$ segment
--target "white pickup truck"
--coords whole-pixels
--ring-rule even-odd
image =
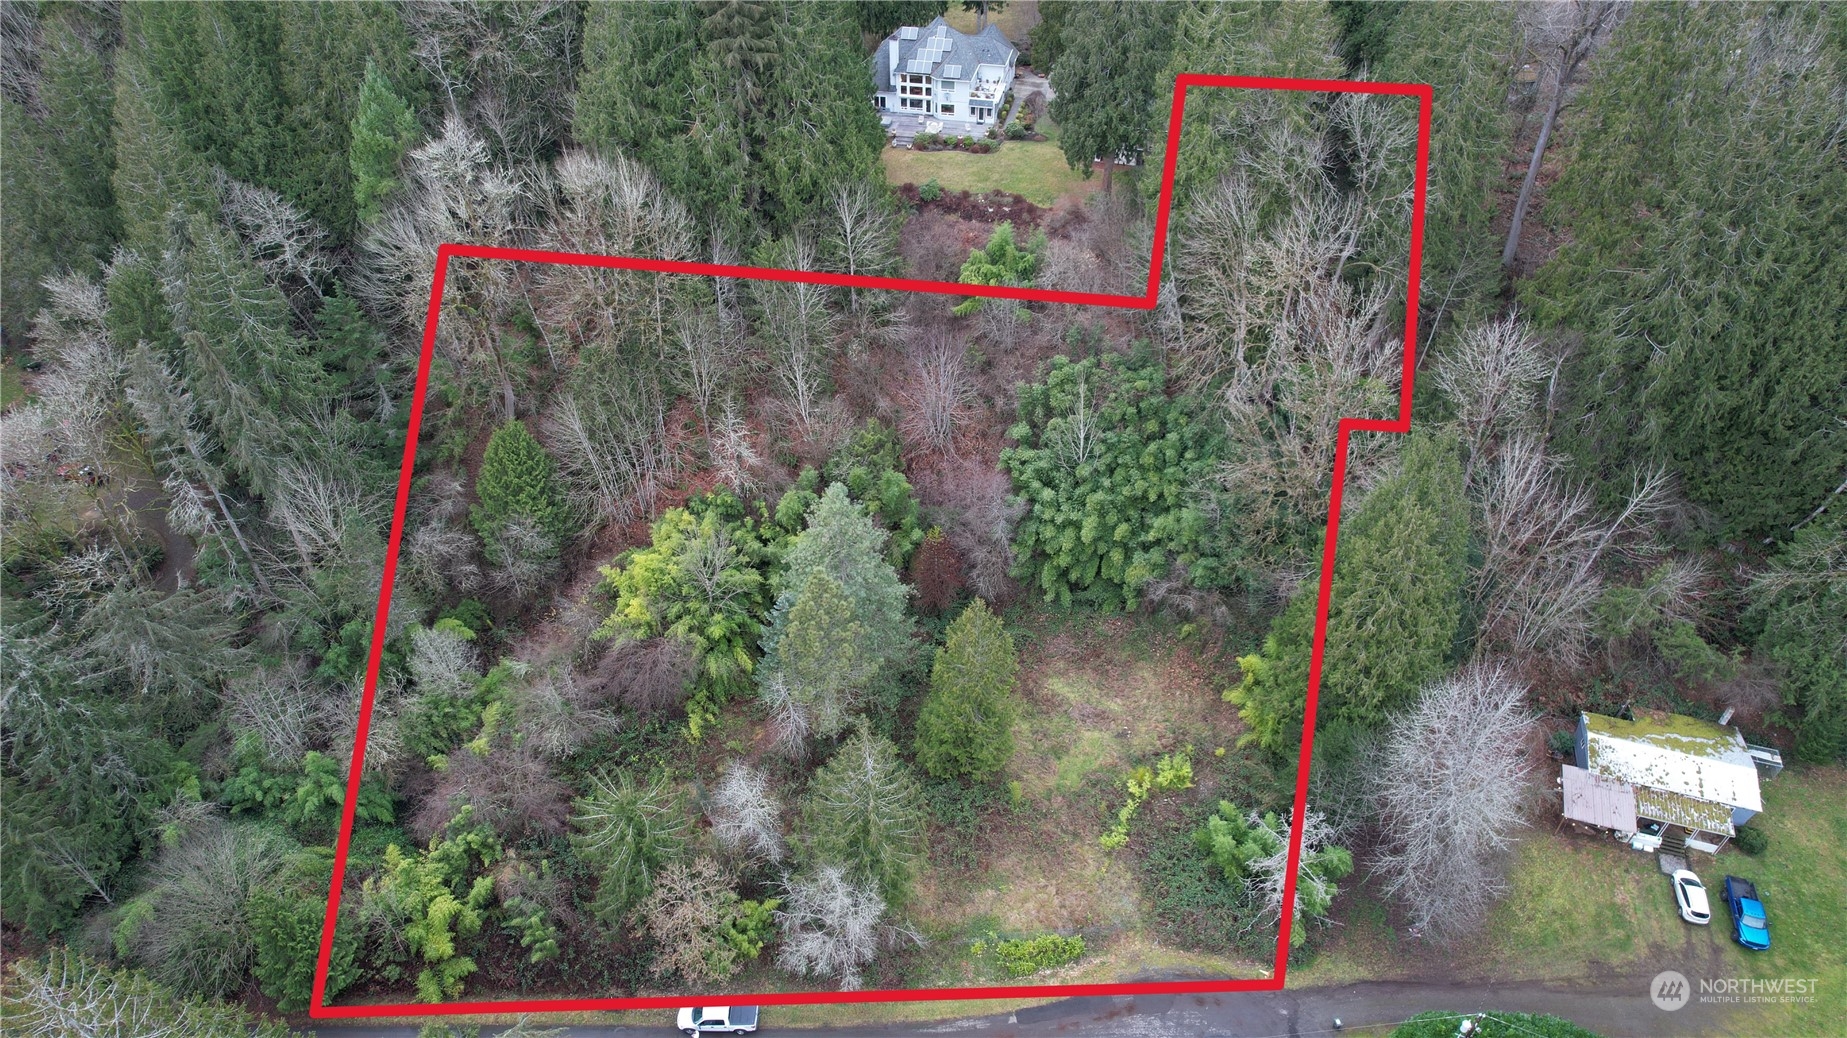
[[[759,1011],[757,1006],[737,1007],[711,1007],[680,1008],[676,1025],[685,1035],[694,1036],[702,1034],[723,1033],[742,1035],[757,1031]]]

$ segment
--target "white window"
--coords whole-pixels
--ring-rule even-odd
[[[950,115],[955,114],[955,106],[947,104],[945,104],[940,107],[941,114]]]

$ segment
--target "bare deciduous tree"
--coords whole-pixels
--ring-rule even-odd
[[[783,903],[776,913],[784,939],[777,960],[779,967],[801,976],[832,976],[843,990],[857,990],[862,984],[862,971],[881,950],[906,940],[921,944],[923,938],[914,931],[884,922],[885,902],[874,887],[853,882],[840,866],[822,865],[812,875],[786,880]]]
[[[761,484],[758,473],[762,460],[736,402],[727,398],[718,416],[709,426],[707,438],[708,451],[713,471],[719,480],[736,494],[743,495]]]
[[[528,516],[516,516],[503,525],[492,540],[490,557],[497,560],[487,579],[491,587],[517,600],[526,600],[555,581],[562,567],[555,540]]]
[[[432,520],[415,526],[405,540],[399,563],[398,576],[406,587],[434,599],[439,598],[451,588],[466,594],[475,591],[482,585],[484,578],[477,560],[479,541],[472,531],[449,523]]]
[[[315,707],[319,692],[311,682],[305,665],[296,660],[280,666],[260,668],[243,679],[227,683],[225,692],[229,725],[233,732],[254,737],[266,760],[278,768],[294,768],[314,742],[317,726]]]
[[[809,739],[814,727],[810,713],[792,690],[786,677],[779,671],[764,676],[759,687],[759,693],[768,712],[773,749],[789,758],[799,760],[806,756],[809,746]]]
[[[1669,484],[1661,469],[1638,473],[1622,508],[1611,518],[1598,517],[1590,491],[1564,477],[1560,461],[1547,455],[1535,437],[1518,435],[1506,443],[1482,480],[1480,527],[1483,557],[1473,590],[1480,616],[1477,655],[1504,652],[1516,657],[1542,649],[1569,662],[1580,657],[1592,634],[1593,610],[1604,590],[1598,564],[1616,550],[1635,560],[1647,557],[1655,546],[1651,533],[1667,508]]]
[[[1300,930],[1304,924],[1301,909],[1303,905],[1326,906],[1337,892],[1335,878],[1322,869],[1307,867],[1306,863],[1336,845],[1336,834],[1323,813],[1311,809],[1306,812],[1298,867],[1296,898],[1292,907],[1292,942],[1299,943]],[[1291,834],[1291,817],[1286,815],[1278,819],[1276,827],[1277,845],[1271,853],[1255,858],[1245,865],[1245,875],[1260,907],[1256,919],[1275,924],[1282,918]],[[1257,817],[1256,824],[1264,824],[1264,819]],[[1349,871],[1352,859],[1345,858]]]
[[[752,287],[762,311],[755,330],[769,352],[771,367],[798,438],[808,439],[825,416],[825,400],[830,384],[828,366],[834,347],[834,318],[825,287],[806,283],[763,282]],[[804,271],[816,269],[816,251],[811,239],[798,233],[780,244],[775,266]]]
[[[1017,587],[1011,575],[1014,564],[1013,541],[1015,529],[1027,506],[1013,495],[1011,481],[1005,473],[974,459],[952,459],[918,475],[918,494],[966,564],[969,586],[981,597],[993,604],[1010,600]]]
[[[472,821],[485,826],[509,840],[562,834],[569,814],[570,789],[552,774],[546,759],[528,742],[495,745],[487,754],[469,746],[448,754],[433,789],[425,796],[410,820],[411,831],[423,843],[444,829],[454,815],[465,806],[472,808]]]
[[[463,112],[488,130],[501,154],[523,161],[534,161],[561,136],[568,117],[579,19],[565,0],[520,0],[509,4],[488,0],[409,0],[402,10],[415,55],[438,84],[449,110]]]
[[[696,259],[698,238],[692,217],[645,167],[623,156],[604,157],[576,149],[561,155],[550,171],[554,190],[545,193],[547,204],[540,241],[561,251],[680,260]],[[646,342],[655,360],[667,356],[676,318],[673,296],[691,280],[684,275],[546,263],[535,270],[537,297],[534,310],[544,323],[580,343]]]
[[[586,683],[603,702],[618,702],[639,713],[658,714],[677,710],[685,701],[697,669],[697,659],[684,644],[669,636],[645,639],[620,638],[603,654]]]
[[[589,741],[618,731],[623,726],[621,717],[590,683],[581,680],[566,666],[553,666],[518,686],[511,699],[516,730],[520,732],[525,744],[543,756],[553,759],[565,757]]]
[[[322,283],[333,274],[335,264],[327,249],[327,231],[274,190],[246,184],[220,173],[217,184],[222,219],[239,239],[247,256],[262,270],[267,281],[288,295],[299,319],[307,320],[314,304],[320,300]]]
[[[866,180],[854,179],[837,185],[827,199],[827,221],[823,234],[822,244],[838,267],[848,275],[885,274],[895,261],[897,250],[897,217],[890,204]],[[849,309],[859,311],[859,289],[849,290]]]
[[[1514,313],[1504,318],[1464,329],[1449,349],[1438,358],[1434,377],[1455,408],[1456,420],[1469,455],[1464,476],[1473,476],[1479,466],[1493,459],[1493,447],[1503,436],[1533,430],[1539,415],[1538,386],[1552,370],[1535,337]]]
[[[701,425],[709,439],[712,434],[713,406],[743,359],[743,344],[735,324],[721,319],[720,315],[710,310],[694,310],[679,317],[675,342],[678,347],[673,356],[669,375],[676,386],[691,399]]]
[[[1504,868],[1533,792],[1526,752],[1535,732],[1536,718],[1525,706],[1526,690],[1502,665],[1473,665],[1427,688],[1416,706],[1392,719],[1373,775],[1374,795],[1380,804],[1386,839],[1373,867],[1386,892],[1406,902],[1416,933],[1451,938],[1475,924],[1504,889]]]
[[[509,246],[520,244],[521,231],[528,223],[531,172],[505,168],[492,163],[486,146],[461,117],[451,113],[441,135],[409,153],[403,187],[392,195],[379,219],[369,224],[361,244],[362,262],[352,283],[356,294],[406,332],[420,333],[426,316],[438,246],[452,242]],[[483,375],[498,382],[504,418],[514,416],[512,370],[501,350],[500,322],[516,300],[523,301],[518,265],[495,261],[452,258],[449,262],[437,346],[462,375]]]
[[[144,896],[146,909],[133,915],[139,924],[124,929],[135,958],[146,965],[152,977],[182,991],[219,997],[244,986],[255,951],[254,931],[245,909],[251,894],[272,884],[288,858],[288,841],[272,829],[220,824],[195,838],[165,850],[154,865],[152,886]]]
[[[738,970],[738,952],[726,938],[725,925],[739,897],[716,862],[704,856],[688,862],[671,862],[655,876],[651,891],[639,907],[637,935],[649,940],[657,955],[651,968],[657,977],[678,976],[697,985],[726,980]]]
[[[386,499],[367,495],[310,464],[289,461],[278,469],[273,493],[267,498],[269,523],[284,533],[295,550],[295,563],[302,571],[312,570],[344,549],[349,525],[355,523],[380,526]]]
[[[954,453],[954,436],[958,428],[970,422],[974,414],[975,388],[967,370],[966,349],[939,330],[910,357],[910,375],[904,391],[906,409],[900,428],[913,443],[939,453]]]
[[[725,767],[713,792],[708,814],[712,822],[714,836],[725,849],[762,857],[771,862],[780,862],[785,852],[782,833],[781,805],[770,791],[767,779],[762,772],[741,761],[730,761]]]
[[[561,475],[569,492],[598,520],[621,523],[651,512],[663,484],[679,470],[682,460],[667,430],[665,398],[657,381],[625,371],[610,371],[578,379],[578,385],[560,396],[545,418],[546,438],[559,462]]]
[[[186,1001],[159,987],[138,971],[115,971],[67,949],[53,947],[42,958],[22,957],[9,964],[7,989],[0,996],[0,1015],[6,1019],[10,1033],[25,1038],[254,1038],[284,1038],[291,1033],[283,1023],[256,1022],[239,1008],[212,1001]]]
[[[443,627],[420,628],[411,632],[411,653],[408,666],[419,693],[464,697],[473,693],[481,677],[477,652],[471,642],[460,633]]]

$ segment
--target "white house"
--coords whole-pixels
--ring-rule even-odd
[[[1773,750],[1748,745],[1736,728],[1660,711],[1637,711],[1634,721],[1585,712],[1578,723],[1575,764],[1563,766],[1560,778],[1564,818],[1613,831],[1638,849],[1678,851],[1687,848],[1715,854],[1747,820],[1762,810],[1758,767],[1780,770],[1780,756]]]
[[[997,28],[991,25],[972,35],[955,30],[940,16],[924,27],[902,26],[882,43],[872,59],[876,106],[890,127],[907,116],[941,122],[945,133],[967,135],[984,131],[1003,114],[999,108],[1014,79],[1018,51]]]

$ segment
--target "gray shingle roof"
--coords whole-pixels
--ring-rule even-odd
[[[891,79],[890,48],[895,41],[898,48],[898,67],[902,72],[931,73],[943,79],[957,80],[972,77],[980,64],[1005,66],[1016,50],[999,29],[991,24],[976,34],[964,34],[949,26],[945,19],[939,17],[915,32],[913,27],[902,27],[884,41],[872,57],[875,90],[888,91],[895,89]]]

